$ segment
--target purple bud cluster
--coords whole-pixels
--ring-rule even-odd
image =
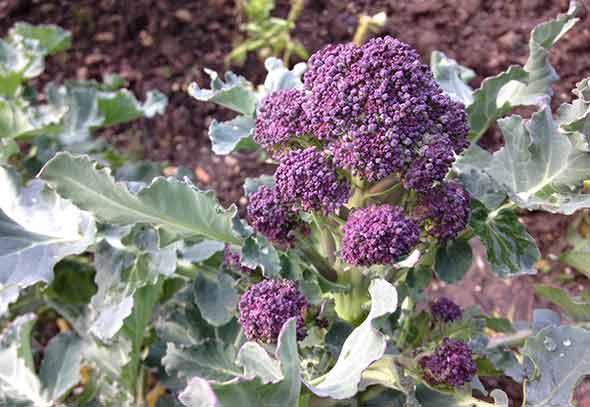
[[[345,204],[350,196],[350,186],[347,179],[338,177],[336,170],[332,165],[329,158],[313,147],[302,150],[293,150],[281,157],[280,163],[275,173],[276,188],[284,201],[299,203],[305,211],[320,210],[326,213],[333,212]]]
[[[430,309],[432,316],[436,319],[446,322],[453,322],[461,319],[462,315],[462,311],[459,305],[458,305],[451,300],[445,297],[443,297],[435,301],[430,304]]]
[[[302,107],[306,97],[304,91],[293,89],[281,90],[270,94],[263,98],[258,108],[254,138],[256,142],[266,148],[271,148],[275,146],[285,144],[290,138],[304,135],[307,131],[307,119]]]
[[[267,343],[275,343],[284,324],[291,318],[296,317],[297,340],[303,340],[307,335],[304,319],[304,314],[309,305],[305,297],[299,290],[295,282],[287,280],[265,280],[254,285],[243,294],[239,302],[240,322],[246,336],[249,340]]]
[[[418,242],[420,237],[420,231],[416,222],[406,216],[402,208],[386,204],[379,206],[372,206],[355,210],[349,217],[344,227],[344,235],[342,243],[341,257],[348,263],[353,265],[368,266],[376,264],[392,264],[399,260],[402,256],[407,255]]]
[[[416,159],[421,159],[426,170],[419,168],[413,170],[418,179],[411,183],[424,191],[448,172],[455,153],[459,154],[467,145],[468,124],[464,106],[448,97],[436,83],[428,66],[420,62],[418,53],[410,46],[390,37],[372,39],[361,48],[350,44],[329,46],[313,55],[309,61],[309,69],[304,78],[305,86],[309,92],[308,99],[303,105],[311,131],[319,140],[329,140],[327,148],[332,152],[336,165],[350,170],[356,175],[370,181],[376,181],[396,172],[404,174]],[[431,171],[429,164],[434,164],[437,168]],[[427,152],[431,148],[437,149],[431,153]],[[435,178],[428,178],[430,172]],[[425,142],[426,136],[431,141]]]
[[[304,234],[308,231],[306,225],[299,216],[298,211],[289,204],[284,202],[281,198],[276,189],[263,186],[250,196],[247,208],[247,217],[250,224],[255,230],[263,235],[272,242],[283,247],[289,247],[295,240],[298,234]]]
[[[423,194],[420,199],[419,204],[423,213],[420,217],[422,223],[426,228],[429,234],[442,240],[454,239],[467,225],[470,213],[470,195],[460,184],[453,182],[441,184]]]
[[[458,387],[470,382],[476,374],[477,368],[473,359],[471,350],[467,344],[463,342],[447,338],[445,338],[443,342],[431,355],[422,357],[419,361],[420,366],[424,371],[424,377],[431,385],[446,385]]]

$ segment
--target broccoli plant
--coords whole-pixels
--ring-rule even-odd
[[[523,386],[523,407],[570,405],[577,382],[589,374],[590,332],[582,325],[561,325],[558,313],[536,309],[532,321],[515,323],[483,314],[477,307],[463,309],[448,298],[429,299],[425,291],[434,278],[450,283],[460,280],[472,263],[471,240],[482,241],[491,270],[504,278],[533,273],[540,255],[535,241],[518,221],[516,210],[539,210],[567,214],[590,206],[585,186],[590,160],[587,144],[588,80],[578,83],[574,100],[554,113],[550,110],[551,84],[558,79],[549,62],[549,49],[576,21],[576,4],[568,12],[532,30],[529,59],[525,67],[513,66],[472,90],[466,82],[474,73],[438,52],[428,67],[411,46],[388,36],[362,44],[329,45],[290,72],[278,60],[268,60],[269,77],[258,91],[244,79],[230,73],[223,82],[212,72],[212,90],[190,87],[191,95],[232,109],[240,115],[228,122],[211,124],[219,136],[212,146],[227,153],[238,147],[260,145],[277,164],[274,175],[246,180],[244,187],[248,202],[244,219],[234,206],[222,208],[211,191],[197,189],[188,178],[156,177],[148,181],[114,177],[105,162],[70,152],[59,152],[44,165],[36,178],[23,185],[16,170],[4,163],[0,172],[0,306],[3,318],[12,320],[0,338],[0,404],[39,407],[142,406],[229,407],[290,406],[509,406],[507,393],[484,385],[486,377],[507,376]],[[554,287],[539,286],[538,294],[560,306],[571,320],[588,322],[590,304]],[[489,153],[474,143],[496,122],[507,141],[496,153]],[[45,345],[31,340],[52,315],[63,331]],[[538,106],[530,118],[507,116],[513,106]]]
[[[302,59],[307,59],[309,55],[302,43],[292,38],[291,31],[295,28],[295,24],[304,7],[305,0],[291,0],[291,8],[286,19],[272,17],[271,13],[275,7],[274,0],[243,0],[239,2],[247,23],[242,25],[242,30],[248,36],[232,50],[225,59],[228,65],[234,63],[242,66],[250,52],[257,52],[262,59],[272,56],[281,56],[284,63],[288,65],[293,54]]]

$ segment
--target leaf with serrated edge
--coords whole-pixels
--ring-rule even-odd
[[[530,407],[551,407],[556,406],[573,407],[572,397],[576,386],[583,376],[590,375],[590,332],[582,328],[573,326],[548,326],[540,331],[534,336],[528,339],[523,349],[523,353],[532,360],[535,368],[535,374],[525,381],[523,406]]]
[[[310,390],[321,397],[329,397],[337,399],[344,399],[352,397],[357,393],[363,371],[383,356],[386,346],[385,336],[372,325],[374,320],[394,312],[397,307],[397,293],[394,287],[384,280],[377,279],[372,281],[369,290],[372,301],[371,309],[365,321],[351,333],[344,343],[339,357],[334,367],[325,375],[306,384]]]
[[[540,209],[554,213],[571,214],[581,208],[590,207],[590,195],[582,192],[583,182],[590,177],[590,154],[576,150],[568,138],[560,134],[548,106],[532,115],[531,119],[525,120],[519,116],[512,116],[498,122],[506,141],[505,146],[495,153],[489,166],[486,171],[508,194],[511,199],[522,208],[533,210]]]
[[[226,210],[220,206],[212,191],[201,191],[186,182],[172,179],[157,178],[147,187],[135,194],[131,193],[125,185],[115,182],[108,168],[99,170],[88,156],[74,156],[68,153],[59,153],[48,162],[40,172],[39,177],[47,181],[61,195],[71,200],[78,206],[95,214],[97,218],[106,223],[121,225],[140,223],[147,223],[159,228],[161,245],[165,246],[177,239],[202,236],[210,239],[239,244],[241,240],[232,232],[232,219],[237,211],[235,205]]]

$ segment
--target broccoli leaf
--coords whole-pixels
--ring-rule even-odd
[[[69,392],[80,380],[80,372],[82,352],[82,343],[81,339],[71,332],[66,332],[58,335],[52,338],[45,351],[42,365],[40,371],[40,378],[43,384],[46,396],[50,400],[58,400]]]
[[[95,224],[91,215],[82,211],[47,188],[41,180],[33,180],[26,188],[20,189],[18,177],[4,167],[0,168],[0,314],[6,311],[7,305],[16,299],[20,290],[31,285],[41,282],[49,283],[53,278],[53,267],[64,257],[82,252],[94,242]]]
[[[450,96],[468,106],[473,102],[473,90],[466,84],[475,77],[475,71],[460,65],[453,59],[448,57],[443,53],[439,51],[432,51],[430,64],[435,79],[442,89]]]
[[[193,286],[195,302],[199,308],[204,319],[210,324],[217,327],[227,324],[232,319],[238,303],[238,295],[235,286],[236,282],[227,274],[222,272],[214,273],[198,272],[194,280]]]
[[[279,90],[296,89],[303,89],[303,83],[301,78],[308,66],[304,63],[297,63],[291,71],[285,65],[282,60],[274,57],[270,57],[264,62],[265,67],[268,72],[264,84],[264,89],[266,93],[272,93]]]
[[[313,380],[307,385],[311,391],[321,397],[330,397],[336,399],[344,399],[352,397],[357,393],[363,372],[374,362],[382,357],[386,348],[386,340],[383,334],[374,326],[375,320],[395,312],[397,305],[397,293],[394,287],[384,280],[376,279],[371,282],[369,289],[372,301],[371,309],[365,321],[352,332],[345,341],[336,364],[328,373],[321,377]]]
[[[251,149],[255,149],[257,145],[252,138],[254,131],[255,120],[247,116],[239,116],[231,120],[223,122],[219,122],[215,120],[212,121],[208,132],[212,147],[213,153],[220,155],[227,155],[234,151]]]
[[[494,272],[502,277],[515,276],[525,274],[536,274],[535,263],[540,257],[540,253],[533,238],[528,233],[522,224],[520,224],[514,210],[507,208],[500,208],[491,212],[480,202],[473,200],[470,226],[485,246],[488,260]]]
[[[73,156],[68,153],[59,153],[45,165],[39,176],[53,186],[59,194],[71,200],[80,207],[93,213],[103,222],[118,225],[126,225],[138,223],[146,223],[156,226],[160,235],[160,245],[165,246],[174,241],[182,238],[201,237],[239,244],[240,240],[232,231],[232,219],[236,212],[235,205],[226,210],[221,207],[211,191],[204,192],[197,189],[190,183],[172,179],[157,178],[147,187],[134,194],[125,185],[115,182],[108,168],[99,170],[96,163],[92,162],[88,156]]]
[[[525,401],[524,406],[529,407],[574,406],[572,399],[575,388],[581,378],[590,374],[590,332],[580,327],[568,326],[548,326],[526,341],[523,352],[534,364],[535,374],[525,381],[524,395]]]
[[[548,107],[534,113],[530,120],[525,120],[518,116],[512,116],[498,122],[506,140],[505,146],[495,153],[486,171],[519,207],[533,210],[540,209],[554,213],[571,214],[581,208],[590,207],[590,195],[582,192],[583,182],[590,177],[590,154],[575,149],[571,141],[565,136],[559,133],[557,126]]]
[[[570,137],[570,139],[577,149],[590,153],[590,79],[584,79],[578,83],[573,91],[577,98],[573,100],[571,104],[562,104],[558,111],[556,120],[559,124],[559,130]]]
[[[573,298],[568,292],[560,288],[543,285],[537,285],[535,288],[536,295],[547,300],[560,307],[565,313],[569,317],[576,321],[585,322],[590,321],[590,302],[581,300],[577,298]]]
[[[25,39],[36,40],[45,51],[48,56],[65,50],[71,47],[72,41],[72,37],[70,33],[55,25],[39,25],[35,26],[30,24],[20,22],[22,23],[16,23],[9,33],[10,38],[14,43],[18,37]]]
[[[452,284],[460,281],[470,268],[473,260],[472,250],[468,241],[459,239],[447,243],[445,246],[440,246],[436,253],[436,257],[435,270],[439,278],[446,283]]]

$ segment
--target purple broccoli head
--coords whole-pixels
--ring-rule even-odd
[[[293,89],[287,90],[280,90],[270,94],[263,98],[259,106],[256,121],[254,140],[259,144],[266,148],[270,148],[287,143],[290,138],[301,136],[308,132],[307,128],[308,124],[307,118],[302,108],[302,105],[306,98],[304,91]]]
[[[462,311],[459,305],[458,305],[449,299],[444,297],[430,304],[430,310],[433,317],[439,320],[446,322],[452,322],[461,319],[462,315]]]
[[[265,280],[254,285],[242,295],[239,304],[240,315],[239,320],[246,336],[249,340],[267,343],[275,343],[285,322],[294,317],[296,318],[297,339],[301,340],[308,336],[304,321],[304,314],[309,305],[305,297],[299,290],[295,282],[288,280]]]
[[[414,169],[422,179],[417,184],[431,184],[449,170],[447,155],[451,154],[450,161],[467,146],[468,121],[464,106],[448,97],[437,84],[429,67],[420,62],[418,53],[410,46],[390,37],[373,39],[360,48],[350,44],[329,46],[310,57],[309,69],[304,78],[305,86],[310,92],[303,107],[310,122],[310,130],[319,140],[329,140],[328,148],[334,156],[334,161],[337,166],[349,169],[357,176],[375,182],[395,172],[405,173],[413,162],[421,159],[426,170],[418,168]],[[429,161],[440,160],[442,156],[446,157],[436,170],[429,171]],[[438,147],[442,138],[445,148]],[[428,176],[437,177],[431,180],[423,179]]]
[[[247,218],[252,227],[272,242],[282,247],[289,247],[296,239],[298,234],[304,234],[308,232],[308,229],[296,210],[289,204],[284,202],[277,193],[275,189],[263,186],[250,196],[247,208]]]
[[[240,271],[242,273],[249,274],[255,271],[250,268],[241,265],[241,255],[237,252],[233,250],[230,244],[226,244],[224,250],[224,263],[227,268],[234,270]]]
[[[442,240],[454,239],[467,225],[470,213],[470,195],[460,184],[453,182],[448,182],[440,185],[430,190],[421,196],[419,203],[420,209],[423,213],[420,215],[420,219],[427,230],[429,234]]]
[[[473,359],[471,350],[467,344],[463,342],[447,338],[445,338],[443,342],[431,355],[422,357],[419,361],[420,366],[424,371],[424,377],[431,385],[446,385],[458,387],[470,382],[476,374],[477,369]]]
[[[344,237],[342,243],[341,257],[348,263],[353,265],[368,266],[376,264],[388,264],[395,263],[403,256],[408,254],[418,242],[420,237],[420,231],[418,225],[404,214],[402,208],[386,204],[379,206],[372,206],[355,210],[349,217],[344,228]]]
[[[305,211],[320,210],[326,213],[333,212],[345,204],[350,196],[350,186],[347,179],[338,177],[335,169],[328,158],[314,147],[301,150],[294,150],[280,157],[280,163],[275,173],[276,187],[283,200],[300,204]]]

